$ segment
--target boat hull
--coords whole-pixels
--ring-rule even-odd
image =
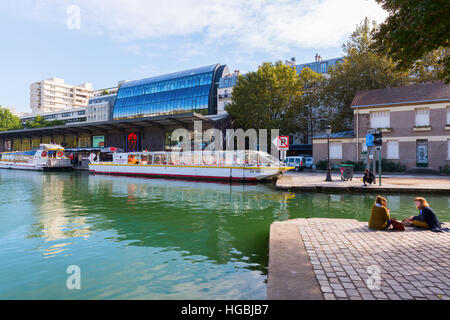
[[[65,161],[52,163],[48,165],[47,164],[31,163],[22,163],[6,162],[2,161],[4,162],[0,162],[0,169],[13,169],[20,170],[43,171],[48,171],[69,170],[73,168],[74,167],[70,164],[70,160],[69,162]]]
[[[186,179],[211,180],[244,181],[259,181],[271,177],[278,176],[282,171],[278,168],[274,168],[266,167],[262,168],[256,167],[218,167],[196,166],[167,166],[149,165],[115,164],[89,164],[89,172],[99,174],[122,175],[132,176],[155,177]]]

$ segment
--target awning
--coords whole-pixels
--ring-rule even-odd
[[[163,128],[167,126],[180,125],[178,126],[186,127],[196,121],[208,122],[210,123],[215,121],[203,115],[193,112],[189,112],[183,113],[168,114],[148,117],[98,122],[91,122],[77,123],[51,127],[6,131],[0,132],[0,138],[25,137],[30,137],[44,135],[73,134],[77,135],[82,134],[93,134],[93,132],[98,132],[117,129],[143,129],[149,127],[156,127]]]

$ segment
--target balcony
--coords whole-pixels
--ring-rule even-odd
[[[229,99],[233,96],[232,95],[231,93],[225,93],[223,94],[219,94],[219,99]]]
[[[420,132],[426,131],[430,131],[432,130],[431,126],[414,126],[413,129],[413,131]]]

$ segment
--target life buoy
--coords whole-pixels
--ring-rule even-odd
[[[46,156],[47,158],[47,152],[45,151],[43,151],[41,155],[41,156],[45,158]]]
[[[61,158],[63,156],[63,152],[61,151],[60,150],[57,154],[57,157]]]

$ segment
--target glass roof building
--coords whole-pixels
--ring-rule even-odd
[[[217,64],[193,69],[124,83],[118,90],[113,112],[113,120],[177,113],[192,111],[205,115],[212,115],[217,114],[217,90],[220,79],[229,73],[228,67],[225,65]]]

